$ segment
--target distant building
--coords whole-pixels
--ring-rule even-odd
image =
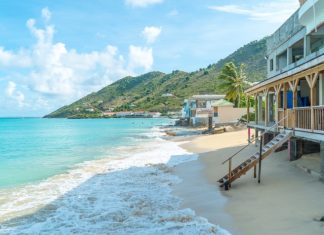
[[[104,115],[107,114],[111,115],[109,116],[114,116],[118,118],[157,118],[161,116],[161,113],[157,112],[153,112],[139,111],[134,112],[128,111],[124,111],[126,112],[104,112]]]
[[[182,111],[182,117],[179,124],[183,125],[202,126],[208,125],[209,118],[212,118],[212,125],[223,123],[230,123],[235,122],[248,112],[247,111],[246,108],[235,108],[234,104],[224,99],[226,95],[194,95],[192,98],[184,100]]]
[[[148,114],[153,118],[157,118],[161,117],[161,113],[159,112],[149,112]]]
[[[171,93],[166,93],[161,95],[163,96],[161,97],[171,97],[175,96]]]
[[[190,111],[191,115],[189,123],[194,126],[207,125],[209,117],[212,117],[212,121],[214,125],[215,123],[215,119],[213,116],[213,112],[214,114],[212,103],[218,100],[226,98],[225,97],[225,95],[212,95],[209,94],[205,95],[196,95],[192,96],[191,100],[193,100],[194,104]]]
[[[246,108],[235,108],[233,103],[223,99],[216,101],[212,103],[213,111],[213,120],[214,124],[221,123],[234,123],[238,121],[241,117],[247,113],[247,112]]]
[[[103,116],[110,117],[114,116],[116,113],[117,112],[103,112]]]
[[[196,101],[191,99],[185,99],[183,103],[182,112],[181,110],[182,116],[182,118],[185,119],[190,119],[191,116],[192,118],[192,110],[196,108]]]

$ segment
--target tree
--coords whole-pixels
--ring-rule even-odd
[[[221,71],[221,72],[217,78],[219,81],[219,88],[224,91],[226,92],[226,97],[229,101],[234,102],[236,107],[241,107],[242,101],[243,96],[244,98],[244,89],[246,89],[249,85],[249,81],[248,83],[245,71],[245,65],[241,63],[240,67],[236,67],[236,65],[232,62],[230,62],[225,64]]]

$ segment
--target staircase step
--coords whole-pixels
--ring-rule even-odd
[[[230,183],[231,183],[242,176],[243,175],[245,175],[247,171],[253,168],[257,163],[260,157],[260,153],[256,151],[256,153],[239,165],[239,166],[232,170],[231,174],[230,172],[231,178]],[[281,133],[276,136],[268,143],[262,148],[262,158],[268,157],[269,153],[276,149],[284,142],[291,137],[291,133],[289,132],[287,133]],[[229,178],[228,179],[228,174],[222,178],[217,182],[219,182],[221,187],[222,187],[227,183]]]

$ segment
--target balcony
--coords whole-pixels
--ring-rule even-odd
[[[324,22],[324,1],[322,0],[307,0],[302,4],[298,12],[298,16],[300,24],[306,27],[307,33],[306,31],[307,34],[313,31],[313,30]]]

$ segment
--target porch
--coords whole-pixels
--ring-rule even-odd
[[[320,135],[324,134],[324,78],[323,74],[324,68],[324,64],[320,64],[310,69],[282,78],[271,83],[266,83],[263,87],[261,82],[256,89],[251,88],[246,92],[250,96],[254,96],[255,121],[248,121],[248,126],[260,129],[264,129],[278,122],[279,128],[296,130],[298,132],[320,134]],[[250,113],[250,106],[248,103],[248,113]]]

